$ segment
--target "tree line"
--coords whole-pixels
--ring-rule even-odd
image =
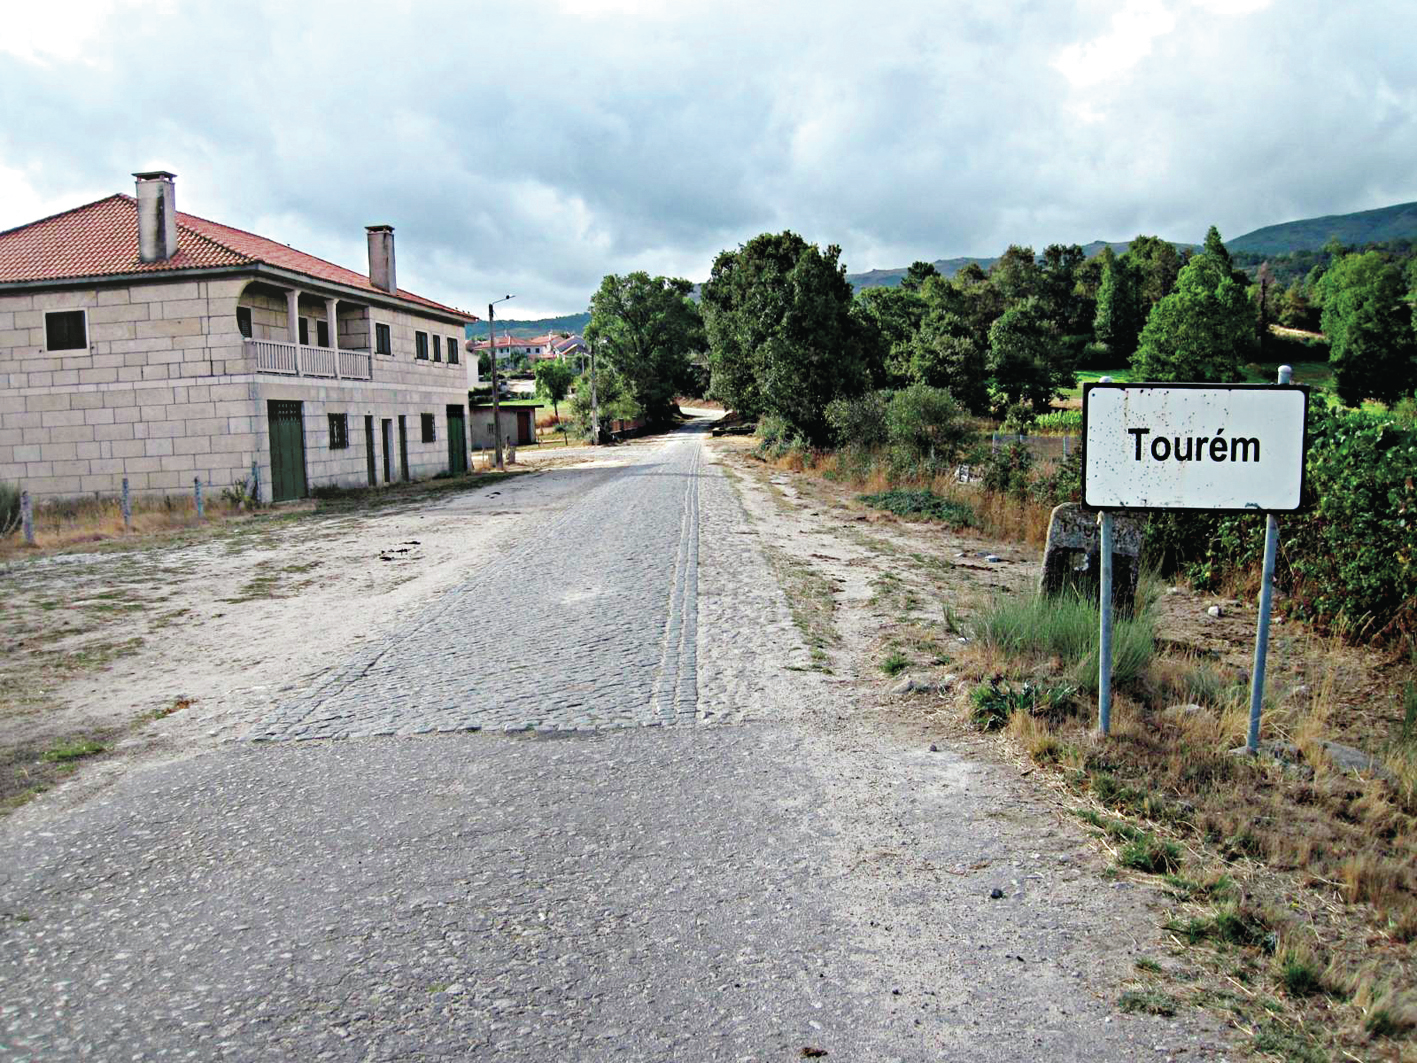
[[[1129,368],[1132,380],[1230,382],[1243,380],[1245,366],[1277,353],[1271,324],[1316,318],[1328,341],[1338,397],[1351,406],[1370,398],[1390,405],[1417,389],[1417,356],[1412,293],[1417,287],[1417,258],[1408,244],[1357,251],[1333,246],[1296,288],[1282,286],[1265,261],[1252,277],[1233,259],[1213,225],[1200,248],[1181,248],[1156,236],[1140,235],[1119,255],[1109,247],[1089,259],[1078,245],[1050,245],[1041,252],[1013,245],[986,271],[971,263],[947,279],[928,263],[914,262],[898,287],[852,290],[837,245],[821,248],[792,232],[766,233],[717,256],[696,304],[689,280],[636,274],[606,276],[591,301],[587,338],[601,354],[599,394],[608,415],[664,424],[673,415],[675,395],[706,393],[748,418],[770,415],[811,446],[835,441],[828,408],[834,400],[919,387],[943,389],[967,412],[1026,424],[1076,383],[1079,368]]]

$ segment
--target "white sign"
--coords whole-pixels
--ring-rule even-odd
[[[1217,386],[1093,384],[1084,387],[1083,428],[1084,440],[1083,505],[1099,509],[1176,509],[1281,512],[1299,509],[1304,468],[1307,389],[1293,386]]]

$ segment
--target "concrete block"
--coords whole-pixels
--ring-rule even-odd
[[[85,410],[85,424],[90,425],[103,425],[110,426],[114,424],[114,411],[110,408],[98,408]]]
[[[30,479],[38,477],[48,477],[53,475],[53,466],[52,462],[39,461],[28,462],[25,467],[25,478]]]
[[[191,317],[145,321],[135,323],[136,335],[139,339],[146,338],[202,335],[200,319]]]
[[[141,367],[143,381],[163,381],[169,379],[171,375],[171,367],[165,364],[148,364]]]
[[[127,423],[138,422],[142,420],[142,412],[140,407],[134,406],[115,408],[115,423]]]
[[[28,444],[14,446],[12,460],[18,463],[37,462],[41,460],[41,444]]]
[[[123,383],[130,383],[138,381],[143,378],[142,367],[136,366],[123,366],[118,371],[118,382]]]
[[[96,384],[112,383],[117,381],[117,368],[104,368],[102,369],[80,369],[80,384]]]
[[[45,426],[51,430],[60,427],[70,427],[84,424],[85,411],[79,410],[67,410],[65,411],[53,411],[45,415],[43,422]]]
[[[78,370],[63,370],[52,373],[52,386],[57,387],[70,387],[79,383],[79,374]]]
[[[52,387],[54,372],[30,372],[27,377],[28,386],[37,388],[42,387]]]
[[[161,489],[171,491],[178,489],[184,486],[185,471],[162,471],[149,474],[149,488],[155,490]]]
[[[77,442],[92,441],[94,437],[93,425],[80,425],[72,426],[51,427],[51,444],[73,443]],[[46,458],[50,457],[46,453]]]
[[[13,312],[33,309],[33,296],[29,294],[17,294],[15,295],[0,295],[0,311]]]
[[[195,299],[200,295],[199,282],[158,282],[150,284],[134,285],[130,291],[130,297],[133,302],[158,302]]]
[[[151,351],[171,349],[172,341],[171,336],[157,336],[130,340],[112,341],[111,352],[125,354],[146,354]]]
[[[196,464],[192,454],[174,454],[160,458],[163,471],[186,471],[194,469]]]
[[[89,310],[88,317],[91,332],[98,325],[106,325],[114,323],[130,323],[150,319],[150,309],[148,304],[138,303],[139,304],[100,306]]]
[[[56,461],[53,466],[53,476],[83,476],[89,471],[89,460],[72,460],[70,461]]]
[[[191,435],[173,439],[173,449],[175,455],[183,455],[210,454],[212,449],[210,436]]]
[[[144,456],[144,447],[146,441],[130,439],[115,439],[109,445],[112,456],[118,458],[130,458]]]
[[[81,442],[76,444],[76,458],[81,459],[99,459],[102,455],[101,444],[97,442]]]
[[[90,461],[90,474],[120,474],[120,482],[121,475],[124,470],[124,461],[120,458],[106,458]],[[121,481],[119,485],[121,491]]]
[[[35,293],[33,307],[37,311],[79,308],[96,305],[97,301],[97,290],[89,289],[39,293]]]
[[[129,304],[130,300],[128,288],[121,288],[106,289],[97,291],[97,305],[101,307]]]
[[[130,340],[135,338],[135,325],[131,322],[118,322],[107,324],[96,324],[90,326],[90,343]]]
[[[181,300],[169,300],[153,306],[155,310],[160,308],[161,316],[166,319],[207,317],[209,313],[208,301],[204,298],[194,298]]]
[[[153,439],[172,439],[185,434],[185,427],[183,421],[171,420],[157,420],[150,424],[149,437]]]
[[[30,412],[66,411],[71,408],[71,399],[69,393],[50,393],[30,396],[28,405]]]
[[[163,458],[156,456],[130,456],[125,459],[127,467],[130,473],[138,472],[148,473],[160,470]]]
[[[107,423],[109,424],[99,424],[94,426],[94,439],[100,441],[127,440],[133,440],[133,429],[131,424]]]
[[[145,439],[145,452],[148,456],[159,457],[171,456],[174,452],[174,438],[170,436],[162,437],[153,436]]]
[[[71,396],[71,410],[90,410],[103,407],[103,394],[100,390],[76,392]]]
[[[112,388],[96,392],[102,396],[103,406],[110,408],[118,408],[136,405],[138,401],[137,394],[133,389],[116,390]]]

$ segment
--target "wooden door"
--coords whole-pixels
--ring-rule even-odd
[[[460,405],[448,405],[446,409],[447,421],[447,434],[449,453],[449,472],[455,475],[466,473],[468,469],[468,450],[465,426],[465,408]]]
[[[407,444],[407,424],[405,415],[398,415],[399,448],[401,477],[404,482],[408,482],[410,478]]]
[[[393,432],[391,419],[383,419],[381,425],[383,448],[383,477],[386,484],[392,482]]]
[[[375,450],[375,440],[372,416],[366,415],[364,419],[364,435],[366,451],[366,462],[368,482],[370,487],[377,486]]]
[[[298,401],[268,400],[272,477],[272,500],[276,502],[306,497],[307,492],[302,403]]]

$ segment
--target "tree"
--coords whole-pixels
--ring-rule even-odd
[[[789,231],[778,234],[762,234],[734,251],[723,251],[715,260],[710,278],[701,288],[710,355],[711,387],[714,396],[744,415],[772,414],[783,419],[792,431],[817,444],[830,436],[824,410],[833,398],[858,394],[868,385],[872,344],[862,319],[853,313],[853,292],[835,245],[822,250]]]
[[[590,302],[591,320],[586,330],[587,342],[599,341],[605,367],[618,375],[645,419],[651,423],[665,423],[673,413],[673,398],[689,375],[690,356],[703,348],[703,327],[698,308],[689,297],[693,284],[681,278],[652,277],[641,271],[623,276],[607,275]]]
[[[967,322],[957,314],[937,308],[929,313],[909,343],[909,377],[914,383],[946,389],[971,413],[982,414],[989,410],[987,353],[973,338]]]
[[[1155,236],[1139,235],[1131,241],[1123,258],[1137,271],[1139,296],[1143,304],[1143,316],[1173,290],[1183,264],[1181,257],[1173,244]]]
[[[1134,264],[1125,256],[1118,258],[1110,247],[1104,247],[1098,258],[1102,261],[1101,281],[1097,292],[1096,309],[1093,325],[1097,341],[1106,345],[1109,351],[1119,362],[1130,360],[1135,350],[1143,323],[1142,302],[1138,272]]]
[[[559,422],[559,402],[565,398],[574,379],[574,375],[570,367],[559,359],[540,361],[534,370],[536,393],[553,404],[553,412]]]
[[[994,393],[1003,399],[1002,405],[1010,406],[1026,401],[1038,413],[1047,412],[1054,396],[1059,396],[1077,380],[1066,347],[1058,343],[1055,331],[1041,314],[1037,302],[1030,300],[1006,310],[990,328],[988,365],[992,375]]]
[[[900,283],[900,288],[908,292],[913,292],[917,290],[931,277],[937,277],[941,276],[937,268],[933,263],[917,260],[910,265]]]
[[[1345,405],[1356,406],[1368,397],[1389,405],[1412,392],[1417,380],[1410,310],[1403,298],[1407,290],[1401,269],[1375,252],[1347,254],[1332,263],[1323,278],[1324,299],[1321,326],[1331,345],[1330,363],[1334,370],[1336,392]]]
[[[1254,310],[1243,285],[1236,281],[1228,256],[1207,251],[1193,257],[1179,274],[1174,291],[1157,303],[1148,317],[1130,366],[1136,379],[1167,382],[1233,382],[1241,379],[1240,367],[1252,360],[1255,350]]]
[[[853,310],[858,318],[876,332],[880,348],[867,359],[875,370],[870,375],[872,385],[887,387],[904,386],[910,379],[909,363],[911,342],[919,328],[927,306],[916,289],[902,287],[874,287],[864,289],[856,294]]]

